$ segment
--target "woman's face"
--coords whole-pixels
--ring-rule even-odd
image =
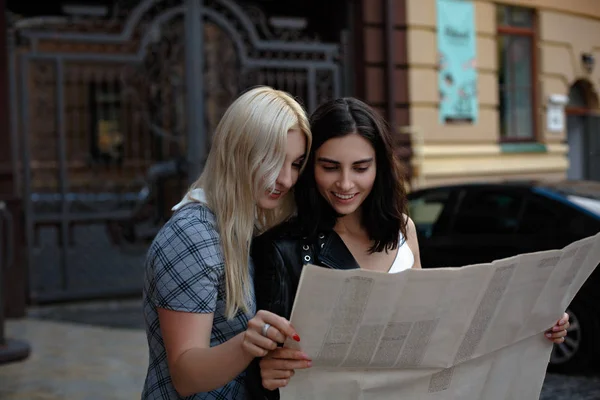
[[[351,214],[358,210],[371,191],[376,177],[376,167],[375,150],[369,142],[357,133],[353,133],[345,136],[328,140],[316,151],[315,164],[315,180],[319,192],[335,210],[338,214],[345,215]]]
[[[299,129],[289,129],[286,147],[286,157],[282,168],[277,178],[275,187],[273,191],[268,190],[260,196],[257,201],[258,206],[263,209],[274,209],[280,206],[280,201],[295,184],[298,178],[300,169],[304,161],[306,148],[306,138],[303,132]]]

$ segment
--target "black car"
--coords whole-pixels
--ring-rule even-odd
[[[423,268],[454,267],[484,263],[521,254],[562,248],[573,242],[600,233],[600,182],[574,181],[552,182],[526,181],[528,182],[480,183],[436,187],[415,191],[409,194],[410,215],[416,225]],[[560,372],[578,372],[586,369],[594,359],[600,359],[600,268],[596,268],[574,299],[567,310],[570,315],[571,327],[565,343],[554,346],[549,369]]]

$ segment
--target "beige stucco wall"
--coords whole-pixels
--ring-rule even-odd
[[[445,182],[540,178],[560,179],[565,177],[568,166],[565,132],[555,133],[546,132],[545,105],[550,94],[568,94],[569,87],[576,79],[584,78],[594,82],[596,86],[600,83],[600,66],[596,67],[593,76],[586,76],[581,69],[579,60],[581,52],[592,52],[600,65],[600,0],[571,0],[567,3],[563,0],[502,0],[495,2],[487,0],[474,0],[476,13],[479,120],[475,125],[440,125],[438,116],[437,73],[435,68],[437,47],[435,0],[407,0],[408,47],[410,112],[411,129],[422,136],[416,138],[414,148],[416,165],[416,185],[427,186]],[[538,130],[539,141],[547,145],[545,153],[502,153],[499,143],[496,30],[496,18],[495,3],[517,4],[537,8],[539,25],[538,60]]]

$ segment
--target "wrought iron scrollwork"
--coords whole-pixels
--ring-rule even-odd
[[[26,20],[11,15],[10,50],[14,73],[11,79],[18,83],[14,98],[16,106],[14,136],[23,138],[22,162],[27,238],[32,263],[53,258],[65,272],[69,263],[84,264],[99,262],[91,254],[106,257],[111,265],[141,266],[142,244],[150,240],[170,214],[169,209],[187,187],[186,173],[187,139],[186,113],[195,111],[195,104],[186,104],[185,35],[184,22],[185,2],[181,0],[119,0],[107,17],[49,18]],[[339,95],[338,46],[321,42],[305,30],[302,23],[273,23],[256,7],[243,7],[235,0],[202,0],[204,64],[204,106],[202,110],[205,132],[210,136],[227,107],[240,92],[254,85],[267,85],[290,92],[311,112],[320,102]],[[51,239],[58,237],[62,240],[48,253],[36,252],[35,233],[48,224]],[[63,254],[60,258],[44,254]],[[71,235],[72,243],[63,239]]]

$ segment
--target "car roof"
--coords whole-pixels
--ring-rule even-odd
[[[576,195],[600,199],[600,182],[579,180],[562,180],[558,181],[542,180],[507,180],[498,182],[472,182],[452,184],[428,187],[422,189],[418,189],[412,192],[414,193],[431,190],[444,189],[479,188],[527,189],[531,190],[537,188],[546,191],[551,191],[563,195]]]

